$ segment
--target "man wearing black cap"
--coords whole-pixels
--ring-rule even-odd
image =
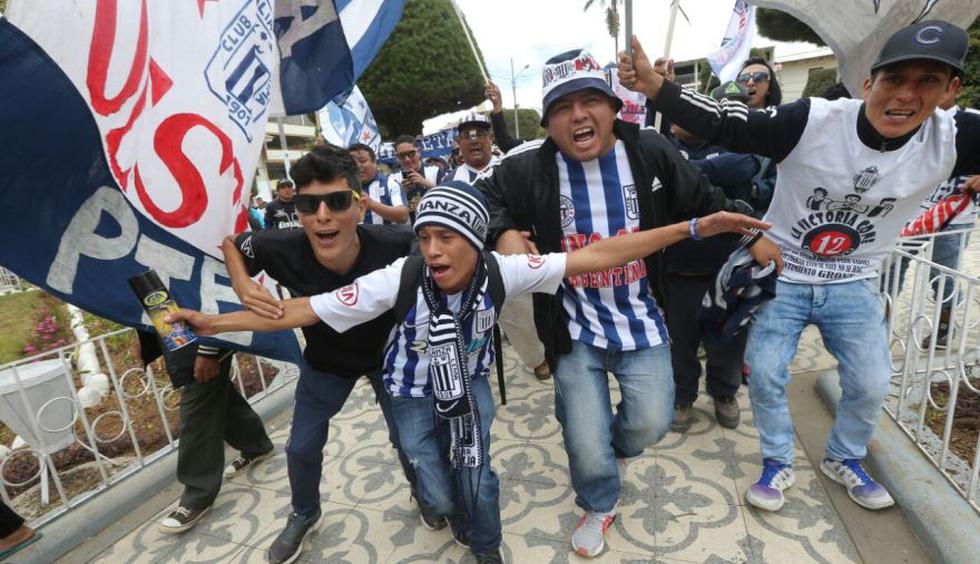
[[[891,373],[889,344],[876,277],[883,258],[890,252],[906,220],[914,214],[920,202],[937,184],[952,176],[980,173],[980,116],[937,112],[937,105],[960,84],[968,43],[966,32],[944,21],[926,21],[903,28],[888,39],[864,82],[864,100],[803,99],[765,111],[749,111],[743,104],[721,104],[664,80],[633,37],[634,57],[620,56],[619,71],[622,84],[645,93],[668,118],[700,136],[736,151],[762,154],[778,162],[778,179],[773,201],[765,218],[775,225],[768,235],[780,247],[786,265],[777,284],[776,298],[761,307],[750,330],[746,354],[754,418],[760,434],[763,467],[760,478],[746,493],[748,503],[767,510],[778,510],[784,503],[783,491],[795,482],[792,466],[793,430],[786,397],[788,366],[795,353],[801,332],[809,323],[817,326],[829,351],[837,358],[842,395],[820,470],[846,488],[851,499],[867,509],[882,509],[895,503],[884,487],[872,480],[861,465],[879,417]],[[821,211],[806,203],[819,189],[828,203]],[[976,189],[980,176],[963,183],[967,190]]]
[[[530,248],[519,232],[530,232],[533,243],[543,252],[572,251],[611,237],[686,219],[723,208],[736,209],[720,190],[712,186],[661,135],[615,119],[622,104],[609,86],[601,66],[586,50],[573,50],[553,57],[543,66],[543,125],[549,132],[548,140],[527,142],[508,153],[494,169],[476,182],[487,196],[491,212],[491,233],[499,253],[523,253]],[[571,538],[573,550],[581,556],[594,557],[604,549],[604,533],[613,522],[626,462],[665,435],[673,415],[674,387],[667,330],[661,307],[661,258],[656,254],[604,272],[565,279],[557,296],[534,295],[535,326],[552,366],[557,417],[561,423],[577,505],[586,511]],[[610,402],[609,372],[619,381],[622,399],[614,412]]]

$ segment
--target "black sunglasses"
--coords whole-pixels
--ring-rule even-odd
[[[336,212],[341,212],[349,209],[354,200],[360,200],[360,195],[352,190],[345,190],[321,195],[305,194],[299,194],[293,197],[293,201],[298,212],[304,214],[314,214],[318,212],[321,203],[325,204],[329,210]]]
[[[755,71],[757,72],[739,74],[735,81],[741,84],[747,84],[751,78],[756,83],[768,82],[770,80],[770,76],[768,72],[762,71]]]

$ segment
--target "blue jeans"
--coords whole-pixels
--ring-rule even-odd
[[[797,351],[800,336],[807,324],[817,325],[828,351],[837,359],[842,395],[826,446],[826,456],[836,460],[864,458],[879,418],[891,374],[890,354],[877,278],[857,281],[831,284],[795,284],[778,281],[776,297],[760,307],[750,328],[745,360],[749,368],[748,384],[755,423],[759,431],[762,456],[788,464],[792,463],[794,437],[786,390],[790,377],[788,367]]]
[[[450,427],[448,421],[437,416],[432,398],[392,397],[392,410],[402,447],[414,470],[417,482],[417,500],[429,512],[449,517],[455,530],[467,530],[471,552],[478,554],[493,552],[500,546],[502,540],[499,501],[499,485],[497,476],[491,468],[490,451],[490,430],[495,414],[494,402],[487,379],[482,377],[472,380],[472,394],[479,413],[484,449],[484,459],[481,468],[460,468],[454,471],[449,458],[450,448]]]
[[[293,511],[304,516],[316,515],[320,508],[319,486],[322,475],[323,450],[328,438],[330,419],[342,409],[357,380],[315,370],[304,361],[300,368],[300,374],[295,393],[294,408],[289,438],[285,448]],[[415,489],[415,475],[400,447],[391,412],[391,398],[383,389],[380,373],[373,373],[368,376],[389,430],[389,440],[398,453],[402,467],[411,486]]]
[[[561,357],[554,373],[556,414],[562,426],[565,448],[568,456],[572,484],[576,494],[576,504],[590,512],[611,512],[619,498],[620,480],[616,459],[638,456],[648,446],[660,440],[667,431],[673,415],[674,385],[669,346],[663,345],[632,351],[615,351],[602,349],[580,342],[573,342],[571,353]],[[613,414],[607,372],[612,372],[619,382],[622,398]]]

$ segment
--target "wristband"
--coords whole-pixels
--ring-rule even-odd
[[[697,241],[702,239],[697,233],[697,229],[698,217],[692,217],[689,223],[689,232],[692,240]]]

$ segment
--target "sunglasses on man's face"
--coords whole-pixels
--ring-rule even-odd
[[[296,195],[293,200],[296,210],[300,213],[309,215],[317,213],[321,203],[325,204],[329,210],[336,212],[342,212],[350,208],[353,202],[360,199],[360,195],[356,192],[352,190],[345,190],[321,195],[305,194]]]
[[[750,73],[739,74],[735,81],[741,84],[747,84],[750,79],[757,83],[768,82],[770,78],[770,74],[762,70]]]
[[[417,150],[408,151],[396,153],[396,157],[401,160],[404,160],[414,158],[418,154]]]

